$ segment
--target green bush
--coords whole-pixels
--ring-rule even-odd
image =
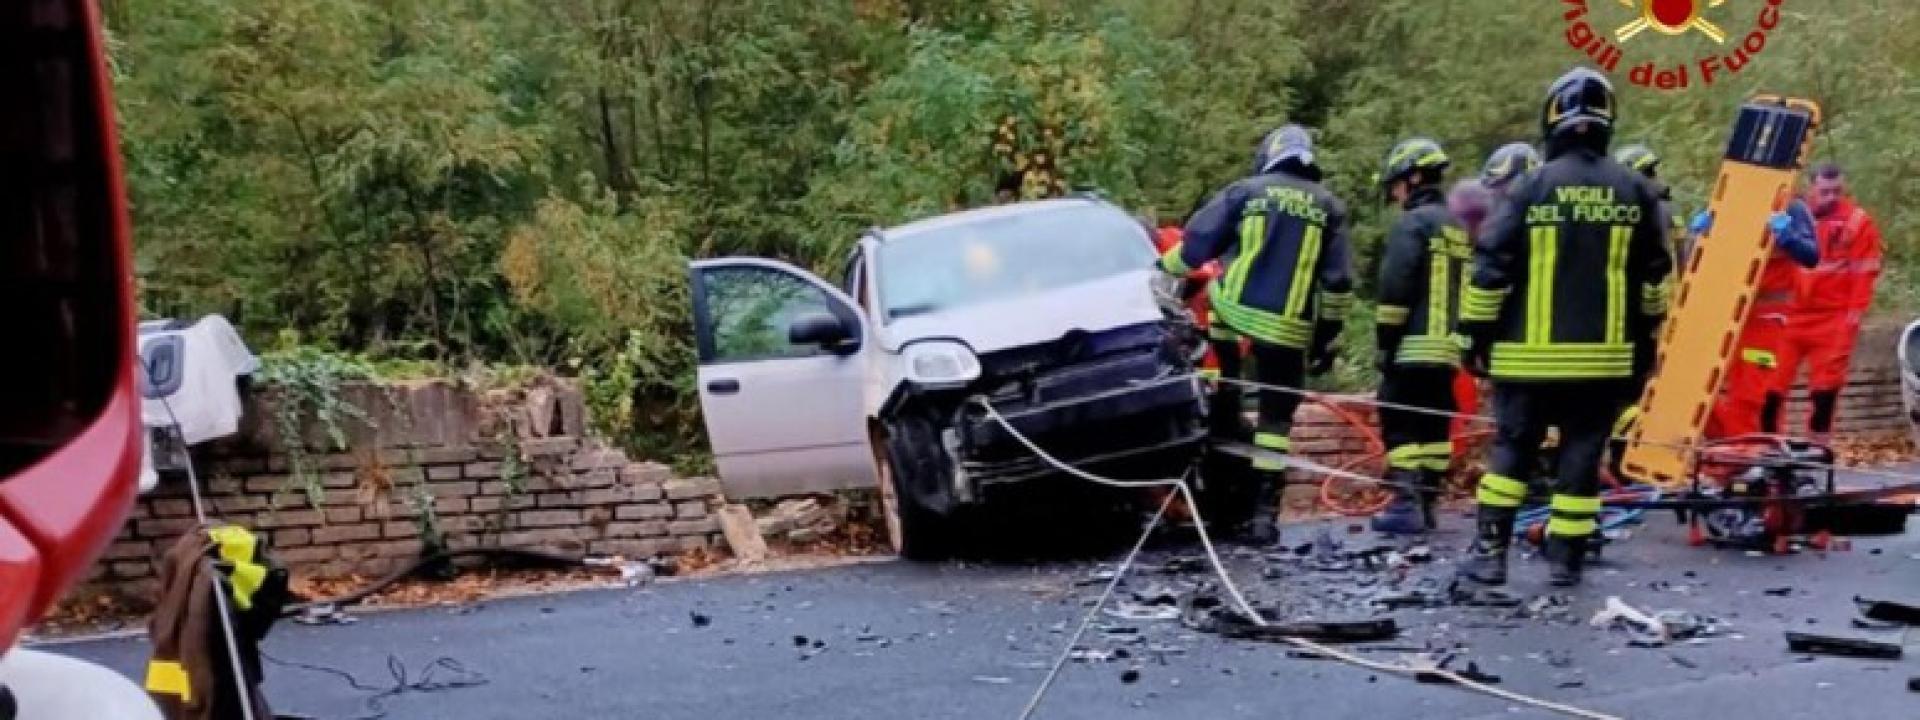
[[[683,265],[685,259],[750,253],[831,269],[862,229],[992,201],[1088,186],[1158,217],[1177,217],[1242,172],[1260,132],[1290,120],[1318,126],[1331,186],[1353,206],[1364,292],[1387,215],[1368,179],[1393,141],[1416,133],[1441,139],[1467,174],[1493,146],[1535,136],[1539,96],[1548,79],[1581,59],[1561,38],[1561,4],[1487,0],[1193,0],[848,0],[830,3],[718,0],[708,2],[377,0],[153,0],[105,4],[134,223],[142,310],[161,316],[224,312],[256,346],[291,328],[309,342],[384,363],[423,361],[414,371],[505,363],[563,368],[585,381],[605,434],[649,452],[679,454],[700,447]],[[1653,143],[1684,209],[1702,205],[1736,101],[1760,90],[1815,97],[1828,109],[1818,153],[1851,167],[1861,201],[1878,214],[1893,252],[1881,310],[1919,312],[1912,235],[1920,210],[1903,201],[1920,193],[1919,4],[1864,0],[1789,12],[1764,53],[1736,77],[1678,94],[1623,87],[1621,140]],[[1368,328],[1356,322],[1332,384],[1352,388],[1370,383]],[[1701,37],[1660,40],[1674,58],[1722,49]]]

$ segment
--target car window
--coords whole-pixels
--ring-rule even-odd
[[[1154,254],[1141,226],[1126,214],[1106,205],[1089,204],[985,218],[890,239],[878,249],[877,283],[887,319],[944,311],[986,301],[1004,300],[1149,268]]]
[[[794,320],[805,315],[831,312],[830,297],[821,288],[789,273],[761,267],[723,267],[705,271],[702,279],[705,305],[713,343],[713,360],[722,362],[816,355],[825,351],[813,345],[796,345],[788,342],[788,328]]]

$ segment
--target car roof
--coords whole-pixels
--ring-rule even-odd
[[[1111,207],[1116,212],[1122,212],[1118,208],[1099,200],[1090,198],[1059,198],[997,205],[949,213],[907,223],[878,231],[875,235],[882,240],[895,240],[972,223],[1016,216],[1057,211],[1062,209],[1095,206]]]

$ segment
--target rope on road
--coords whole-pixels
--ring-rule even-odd
[[[1154,480],[1124,480],[1100,476],[1059,460],[1030,439],[1008,421],[984,398],[975,397],[974,401],[1012,437],[1042,460],[1062,472],[1101,485],[1120,488],[1175,487],[1187,504],[1210,565],[1239,613],[1258,628],[1270,626],[1265,618],[1252,607],[1225,568],[1210,537],[1197,502],[1185,477]],[[1449,670],[1437,668],[1426,669],[1373,661],[1301,638],[1282,638],[1284,643],[1320,656],[1378,672],[1416,679],[1437,678],[1473,691],[1543,710],[1591,720],[1621,720],[1616,717],[1520,694],[1475,681]],[[1019,718],[1030,720],[1086,629],[1117,587],[1158,525],[1172,499],[1169,494],[1086,616]]]
[[[1020,720],[1029,720],[1033,715],[1084,635],[1105,604],[1109,600],[1127,571],[1136,560],[1148,540],[1159,525],[1176,496],[1170,492],[1164,498],[1158,509],[1147,523],[1145,530],[1122,561],[1097,600],[1089,609],[1069,639],[1066,648],[1056,659],[1020,715]]]

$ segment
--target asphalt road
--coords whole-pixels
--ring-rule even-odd
[[[482,686],[389,698],[388,717],[472,720],[555,718],[1016,718],[1098,585],[1076,585],[1094,565],[992,566],[887,562],[825,570],[661,583],[645,588],[496,601],[476,606],[369,614],[352,626],[276,628],[264,648],[277,659],[334,666],[370,685],[388,684],[389,657],[415,670],[445,656],[488,678]],[[1905,689],[1920,662],[1801,657],[1788,653],[1781,632],[1790,629],[1899,640],[1898,636],[1849,628],[1855,594],[1920,601],[1920,535],[1856,540],[1852,551],[1775,558],[1685,547],[1669,516],[1659,516],[1594,568],[1565,619],[1512,618],[1513,611],[1479,608],[1407,609],[1391,613],[1406,628],[1397,644],[1451,647],[1510,689],[1629,718],[1920,718],[1920,696]],[[1282,647],[1197,634],[1171,622],[1123,622],[1102,621],[1137,629],[1144,642],[1096,632],[1086,644],[1095,649],[1128,648],[1126,660],[1070,663],[1036,716],[1044,718],[1512,718],[1544,715],[1454,688],[1423,685],[1325,661],[1289,657]],[[1365,578],[1283,565],[1276,580],[1261,577],[1268,562],[1245,552],[1231,561],[1256,598],[1329,616],[1368,614],[1342,594],[1372,592]],[[1731,624],[1730,634],[1659,650],[1629,647],[1624,633],[1589,627],[1585,622],[1610,594],[1647,609],[1682,609],[1716,616]],[[275,665],[267,684],[276,709],[335,719],[363,715],[366,696],[335,676]],[[149,648],[143,638],[73,643],[50,649],[99,661],[136,677]],[[1546,591],[1542,564],[1516,561],[1514,592],[1530,597]],[[1353,549],[1376,539],[1335,526],[1332,535]],[[1457,529],[1433,542],[1444,558],[1465,542]],[[1135,575],[1127,588],[1204,577]],[[1450,570],[1445,560],[1416,568],[1435,577]],[[1295,527],[1287,540],[1305,542],[1313,530]]]

